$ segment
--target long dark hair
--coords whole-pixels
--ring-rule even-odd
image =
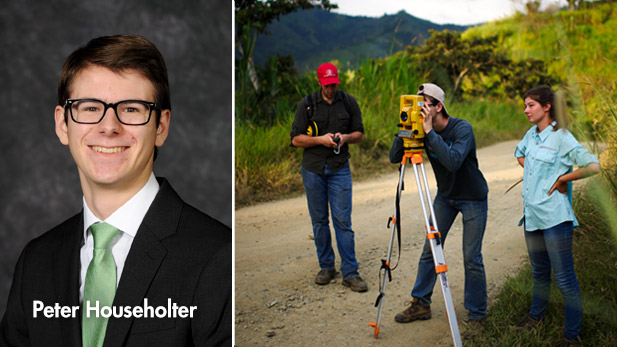
[[[550,87],[545,85],[542,85],[529,89],[523,96],[523,101],[528,97],[534,100],[544,107],[550,103],[549,115],[552,120],[558,122],[554,128],[554,130],[560,129],[560,123],[556,114],[555,94]]]

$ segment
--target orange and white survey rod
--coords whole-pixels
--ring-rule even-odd
[[[395,230],[400,234],[400,213],[399,202],[402,190],[406,165],[408,161],[412,163],[425,222],[425,226],[431,249],[437,275],[439,277],[454,345],[458,347],[463,345],[461,339],[454,307],[447,278],[447,268],[444,257],[441,239],[434,211],[423,160],[422,150],[406,150],[402,160],[399,181],[397,189],[397,198],[395,216],[391,218],[392,223],[391,228],[391,236],[386,261],[382,260],[383,265],[380,270],[380,279],[381,277],[381,270],[385,271],[380,288],[380,292],[375,305],[378,309],[376,322],[370,322],[368,325],[374,327],[374,337],[378,338],[379,331],[381,326],[381,319],[387,281],[387,277],[391,282],[390,267]],[[427,211],[427,204],[430,212],[430,220]],[[421,179],[419,175],[420,171],[423,174]]]

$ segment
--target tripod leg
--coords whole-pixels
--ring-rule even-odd
[[[453,340],[456,347],[462,346],[462,343],[449,285],[447,278],[447,268],[443,254],[443,250],[438,227],[433,206],[431,202],[431,197],[429,187],[423,162],[417,163],[413,163],[413,167],[424,216],[428,239],[430,244],[436,271],[440,281],[450,327]],[[426,209],[426,203],[429,207],[431,220],[433,225],[431,227]],[[417,165],[420,165],[420,170],[422,174],[422,181],[424,188],[422,190],[421,180],[418,171]],[[427,204],[424,197],[426,193]]]
[[[382,311],[387,283],[389,278],[389,274],[391,261],[395,234],[397,231],[398,225],[396,220],[399,201],[401,196],[405,171],[405,162],[403,162],[401,166],[399,181],[397,188],[397,200],[395,204],[395,212],[390,222],[392,223],[390,228],[391,232],[388,249],[387,256],[385,261],[382,260],[383,264],[380,272],[383,268],[384,273],[380,289],[376,304],[378,308],[377,318],[375,322],[369,322],[368,325],[374,327],[374,336],[377,340],[380,328]]]

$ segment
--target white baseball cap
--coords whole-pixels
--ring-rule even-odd
[[[430,83],[425,83],[421,85],[420,85],[418,89],[418,95],[427,95],[432,97],[442,103],[444,109],[446,109],[445,102],[445,92],[438,86],[434,84]],[[447,109],[446,112],[447,114]]]

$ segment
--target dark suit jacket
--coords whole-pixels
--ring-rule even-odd
[[[183,202],[165,179],[159,179],[160,189],[137,232],[126,261],[114,299],[114,306],[142,306],[146,297],[150,306],[167,306],[168,299],[180,306],[198,306],[193,318],[109,318],[104,346],[231,346],[232,322],[231,306],[232,298],[232,274],[231,229]],[[80,247],[83,243],[83,213],[79,213],[31,242],[24,249],[17,264],[5,314],[0,325],[0,346],[81,346],[81,314],[78,310],[77,318],[46,318],[40,314],[33,319],[33,301],[40,300],[46,305],[79,306]]]

